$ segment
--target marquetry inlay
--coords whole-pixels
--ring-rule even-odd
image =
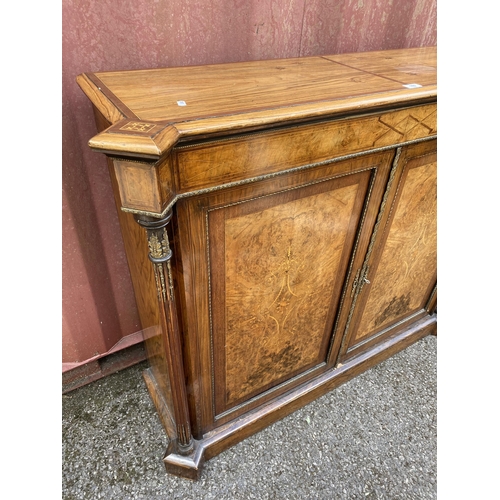
[[[337,273],[358,187],[355,184],[274,206],[258,212],[227,219],[225,226],[225,279],[226,301],[225,313],[226,333],[225,339],[227,403],[231,404],[281,380],[288,375],[322,361],[321,356],[325,333],[329,336],[331,327],[327,320],[331,304],[331,296]],[[316,304],[312,315],[310,307],[311,303]]]
[[[139,122],[130,122],[119,128],[121,129],[118,130],[134,131],[139,132],[148,132],[153,129],[156,125],[155,124]]]
[[[428,299],[427,288],[436,272],[437,249],[436,245],[437,231],[436,222],[437,204],[436,162],[429,163],[410,169],[401,192],[401,198],[394,212],[394,216],[379,266],[375,275],[359,328],[356,334],[356,341],[423,307]]]

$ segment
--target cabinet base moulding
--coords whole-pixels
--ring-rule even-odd
[[[277,398],[270,403],[247,413],[241,418],[204,435],[201,440],[195,440],[194,450],[190,455],[184,456],[171,451],[177,438],[174,428],[173,421],[166,402],[158,390],[154,377],[149,369],[143,373],[150,394],[169,439],[164,461],[167,472],[194,480],[199,479],[204,462],[216,456],[239,442],[283,418],[382,362],[428,335],[437,335],[437,315],[432,315],[421,319],[403,331],[393,336],[370,350],[350,359],[344,364],[340,364],[335,368]]]

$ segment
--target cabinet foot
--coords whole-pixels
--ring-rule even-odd
[[[193,440],[194,442],[193,451],[187,455],[182,455],[169,451],[176,448],[175,444],[171,442],[163,459],[167,472],[179,476],[194,480],[198,480],[200,476],[204,463],[204,449],[199,441]]]

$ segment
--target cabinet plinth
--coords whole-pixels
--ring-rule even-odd
[[[99,133],[88,142],[92,150],[106,154],[150,364],[144,378],[170,441],[164,460],[168,472],[193,479],[199,478],[203,462],[429,334],[436,334],[437,261],[436,254],[436,146],[437,136],[436,47],[425,48],[180,68],[82,74],[76,79],[93,104]]]

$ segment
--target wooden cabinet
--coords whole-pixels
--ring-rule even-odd
[[[78,82],[93,104],[100,133],[90,140],[91,148],[107,156],[150,364],[144,378],[170,440],[164,461],[168,472],[197,479],[204,461],[436,330],[436,49],[430,48],[206,66],[79,75]]]

